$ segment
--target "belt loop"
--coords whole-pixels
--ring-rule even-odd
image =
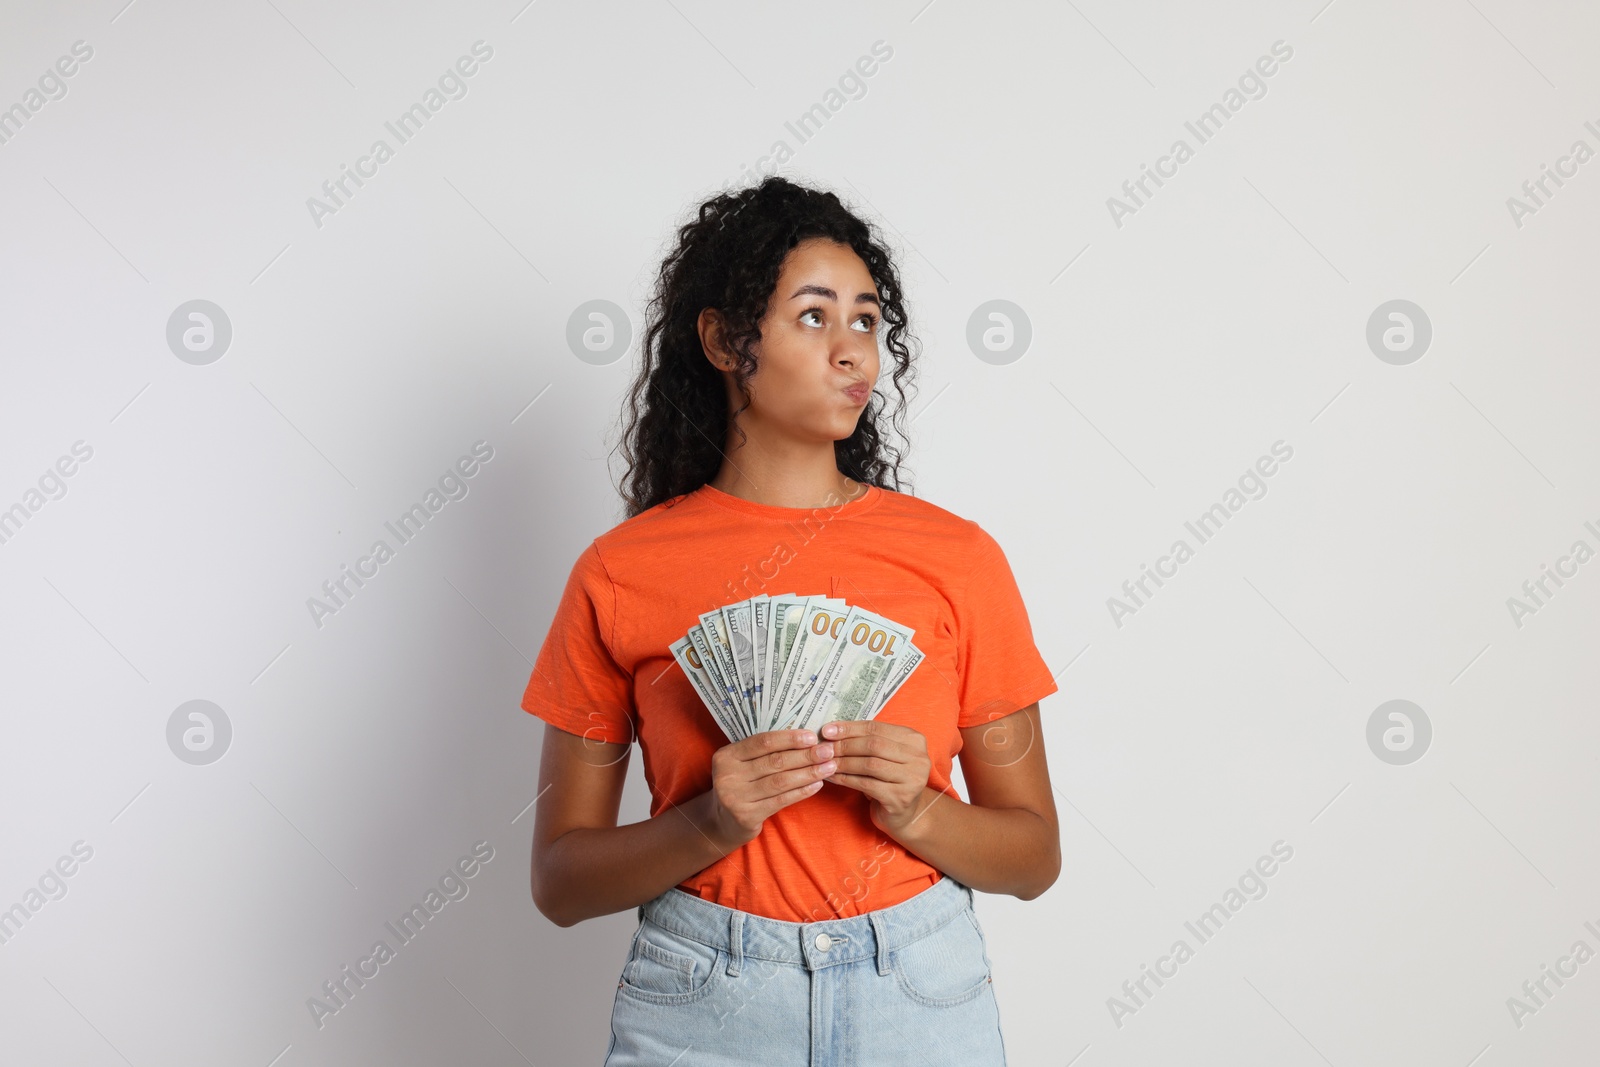
[[[880,976],[888,975],[890,971],[889,960],[890,952],[884,924],[877,909],[867,913],[875,937],[877,952],[877,971]]]
[[[730,944],[730,958],[726,973],[731,976],[739,976],[743,959],[743,925],[745,914],[742,910],[733,909],[730,924],[729,940]]]

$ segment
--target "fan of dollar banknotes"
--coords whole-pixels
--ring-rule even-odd
[[[787,595],[757,596],[707,612],[669,649],[730,741],[774,729],[816,729],[827,721],[872,719],[922,661],[924,653],[912,643],[914,630],[836,597]]]

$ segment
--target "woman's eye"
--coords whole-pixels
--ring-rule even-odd
[[[864,324],[866,328],[860,332],[872,332],[875,328],[877,321],[876,317],[869,313],[865,313],[856,320],[857,327]],[[822,309],[814,308],[804,311],[799,319],[803,322],[807,322],[809,316],[822,316]],[[808,323],[816,325],[821,325],[821,323]]]

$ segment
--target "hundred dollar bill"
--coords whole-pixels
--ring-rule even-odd
[[[777,691],[777,710],[774,728],[789,729],[800,714],[811,696],[849,610],[848,606],[835,607],[843,602],[819,596],[810,599],[801,615],[799,633],[790,652],[782,680]]]
[[[752,731],[755,722],[747,713],[741,681],[734,662],[728,624],[723,609],[719,607],[700,616],[700,626],[716,659],[724,680],[728,684],[740,717]]]
[[[714,720],[731,741],[739,740],[738,729],[731,717],[731,703],[712,679],[689,634],[670,646],[670,650]]]
[[[755,714],[755,721],[758,725],[763,721],[765,701],[765,678],[764,671],[771,617],[770,595],[760,594],[750,598],[752,623],[753,671],[755,690],[753,703]]]
[[[739,672],[739,685],[744,691],[744,704],[753,724],[760,720],[760,708],[757,703],[763,683],[755,672],[755,649],[758,645],[755,630],[755,597],[730,605],[723,605],[722,614],[728,621],[728,644],[733,652],[733,668]]]
[[[816,729],[826,722],[836,720],[857,720],[870,717],[875,709],[873,701],[882,684],[892,672],[901,653],[908,645],[914,631],[858,606],[852,606],[847,614],[812,695],[796,721],[797,728]]]
[[[768,627],[763,683],[764,698],[759,730],[771,729],[775,720],[777,687],[781,681],[788,657],[798,635],[804,608],[809,598],[792,594],[771,597],[769,603],[770,619]]]
[[[732,659],[748,717],[752,723],[758,721],[756,699],[758,685],[755,674],[755,655],[753,613],[753,605],[749,599],[736,604],[724,605],[721,610],[726,622],[726,630]]]
[[[736,711],[734,705],[737,692],[733,683],[727,678],[715,647],[701,624],[691,627],[687,635],[698,654],[706,671],[718,692],[722,697],[739,734],[743,736],[747,727],[742,717]]]
[[[741,677],[735,652],[730,612],[737,609],[738,605],[730,604],[719,607],[712,613],[715,623],[713,628],[707,629],[707,635],[720,658],[723,669],[729,682],[734,686],[735,700],[740,706],[741,713],[747,715],[748,711],[745,695],[745,686]]]
[[[898,689],[923,660],[926,654],[913,643],[908,641],[902,650],[895,666],[872,697],[872,709],[867,718],[873,718],[879,713]]]

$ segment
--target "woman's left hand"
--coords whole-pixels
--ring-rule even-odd
[[[870,798],[870,815],[875,826],[895,838],[918,817],[929,801],[925,798],[931,766],[925,735],[908,726],[871,720],[826,722],[817,732],[823,744],[832,742],[837,769],[824,780],[860,790]]]

